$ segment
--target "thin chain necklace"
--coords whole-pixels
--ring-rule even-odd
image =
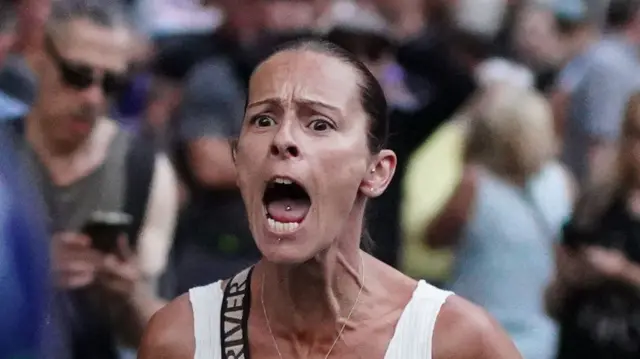
[[[327,359],[341,337],[345,328],[357,305],[359,301],[359,299],[364,287],[365,273],[364,258],[360,255],[361,260],[362,276],[362,282],[358,293],[353,306],[350,311],[346,319],[333,343],[324,358]],[[277,352],[280,359],[283,359],[283,357],[280,350],[272,330],[269,319],[264,302],[264,288],[265,276],[264,273],[262,277],[261,290],[261,302],[264,314],[266,321],[267,327],[271,336],[274,346]]]

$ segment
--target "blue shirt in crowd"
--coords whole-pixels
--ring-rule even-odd
[[[584,55],[579,57],[565,73],[566,80],[571,91],[571,101],[566,127],[562,158],[565,163],[572,171],[580,183],[584,183],[589,174],[588,159],[589,148],[593,141],[613,142],[617,141],[620,134],[622,121],[628,100],[632,94],[640,89],[640,62],[637,55],[637,47],[618,34],[612,34],[604,37],[601,41],[590,48]]]
[[[25,104],[20,101],[15,99],[12,97],[1,91],[0,92],[0,121],[9,119],[18,118],[23,116],[28,112],[28,108]]]
[[[36,192],[31,188],[32,184],[22,174],[18,153],[14,147],[6,129],[8,125],[0,123],[0,319],[0,358],[12,359],[43,358],[41,348],[47,312],[49,281],[48,244],[42,208],[36,197]]]
[[[544,167],[540,173],[529,181],[526,189],[518,187],[486,170],[479,170],[475,200],[459,246],[456,251],[453,277],[449,289],[483,307],[496,318],[509,334],[525,359],[555,359],[558,332],[555,322],[546,315],[543,300],[546,287],[551,280],[554,269],[554,246],[564,223],[570,215],[572,206],[566,173],[556,162]]]

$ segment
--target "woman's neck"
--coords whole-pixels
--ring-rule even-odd
[[[484,164],[483,166],[489,171],[504,181],[514,186],[523,188],[526,186],[529,176],[522,171],[518,171],[511,169],[507,169],[506,167],[494,166],[490,164]]]
[[[85,176],[99,166],[107,156],[109,147],[118,130],[117,125],[110,121],[103,119],[98,120],[92,132],[85,140],[72,145],[64,142],[57,141],[46,134],[46,130],[41,127],[36,118],[31,116],[26,119],[26,130],[25,134],[27,141],[40,161],[48,170],[52,180],[58,185],[67,185],[80,178]]]
[[[333,246],[305,263],[296,265],[281,265],[263,261],[258,272],[261,289],[261,304],[266,312],[268,323],[274,332],[283,335],[322,337],[334,338],[338,329],[347,321],[347,327],[351,321],[347,319],[361,297],[366,279],[364,259],[358,247],[351,250],[346,250]]]

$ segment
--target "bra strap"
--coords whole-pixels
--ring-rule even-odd
[[[250,267],[233,277],[228,283],[224,291],[221,309],[220,332],[221,353],[223,359],[250,359],[248,335],[248,331],[247,327],[251,303],[251,295],[250,286],[253,267]]]

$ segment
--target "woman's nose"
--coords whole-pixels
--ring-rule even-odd
[[[283,158],[294,158],[299,157],[300,153],[299,147],[297,145],[294,137],[292,123],[286,123],[285,121],[279,129],[275,136],[271,145],[270,150],[271,155]]]
[[[270,151],[273,156],[288,158],[295,158],[299,156],[299,149],[295,144],[291,143],[284,143],[280,144],[276,143],[272,143]]]

